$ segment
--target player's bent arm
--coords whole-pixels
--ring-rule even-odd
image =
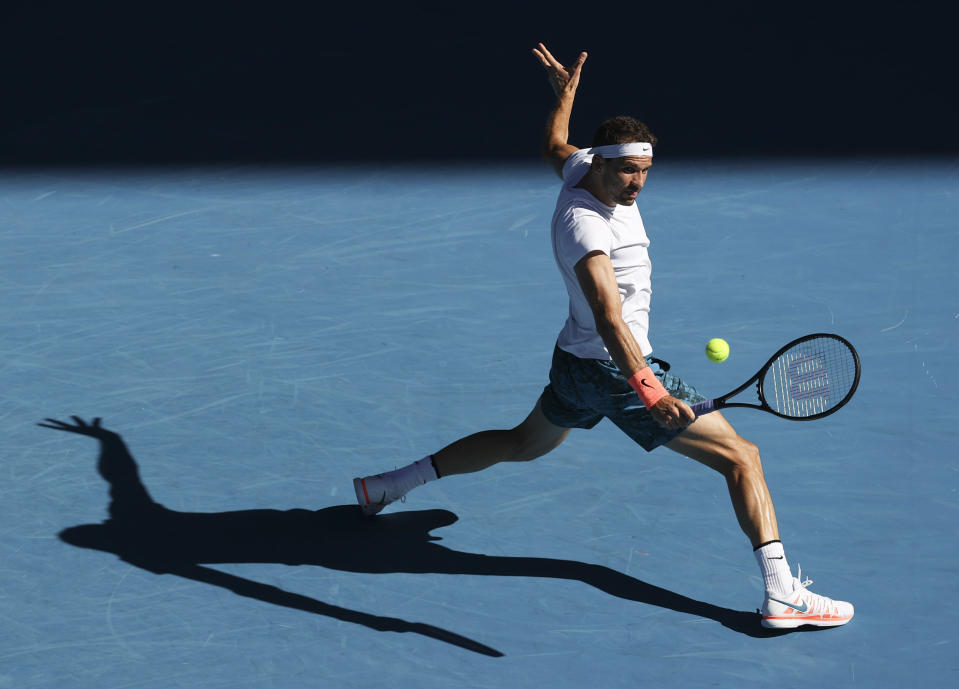
[[[584,256],[574,267],[578,281],[593,314],[597,330],[613,360],[627,378],[648,366],[637,342],[622,317],[622,305],[613,267],[608,255],[601,251],[593,251]]]
[[[628,378],[648,367],[647,363],[637,342],[622,317],[622,305],[612,264],[608,256],[601,251],[592,251],[581,259],[574,267],[577,278],[593,314],[597,330],[617,367]],[[683,428],[695,420],[695,414],[686,403],[667,394],[655,403],[649,410],[655,420],[664,427],[674,429]]]

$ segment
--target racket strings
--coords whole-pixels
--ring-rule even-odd
[[[842,403],[855,385],[856,363],[854,354],[846,344],[840,340],[827,337],[818,337],[798,343],[776,358],[767,371],[763,385],[766,402],[779,413],[796,418],[805,418],[822,414]]]

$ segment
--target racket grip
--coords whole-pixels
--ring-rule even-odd
[[[698,417],[711,412],[716,411],[717,408],[715,404],[715,400],[709,399],[693,404],[691,408],[697,417]]]

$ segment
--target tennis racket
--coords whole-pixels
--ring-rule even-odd
[[[796,420],[810,420],[822,418],[835,412],[850,400],[857,388],[860,377],[860,361],[857,352],[849,342],[837,334],[809,334],[791,342],[777,351],[754,376],[734,390],[720,397],[691,405],[697,416],[728,407],[744,407],[766,411],[782,418]],[[728,401],[743,391],[755,382],[759,404]]]

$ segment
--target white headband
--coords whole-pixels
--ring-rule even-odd
[[[604,158],[608,159],[632,156],[645,156],[652,157],[653,153],[651,144],[647,142],[636,142],[632,143],[599,146],[589,149],[589,153],[595,155],[599,155]]]

